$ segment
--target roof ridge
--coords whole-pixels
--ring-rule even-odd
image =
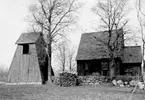
[[[91,34],[96,33],[108,32],[108,30],[103,31],[102,29],[102,31],[90,32],[86,32],[81,34],[88,34],[93,33]],[[111,30],[114,31],[115,31],[115,29]],[[120,30],[119,28],[118,30]]]

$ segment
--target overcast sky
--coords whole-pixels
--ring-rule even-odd
[[[0,0],[0,66],[2,66],[9,67],[12,60],[13,56],[15,52],[16,47],[15,43],[21,33],[25,32],[27,27],[27,24],[24,19],[27,15],[28,11],[28,6],[36,2],[36,0]],[[95,0],[78,0],[84,3],[84,5],[80,11],[79,20],[77,24],[77,25],[79,28],[78,30],[72,31],[75,33],[69,36],[71,40],[73,43],[78,45],[80,39],[81,33],[86,32],[90,32],[95,30],[92,29],[92,25],[95,19],[97,18],[94,13],[90,10],[93,5],[95,4]],[[136,28],[137,21],[136,20],[136,14],[134,9],[131,10],[129,16],[131,18],[130,25],[132,25],[133,28]],[[130,5],[134,6],[133,4],[133,0],[131,0]]]

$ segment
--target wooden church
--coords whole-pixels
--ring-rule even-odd
[[[17,48],[14,55],[12,62],[10,66],[8,78],[8,81],[11,83],[45,83],[48,79],[48,62],[47,64],[48,58],[47,53],[45,47],[46,47],[46,43],[41,32],[33,32],[29,33],[22,33],[19,38],[16,42],[17,46]],[[53,71],[52,69],[52,74],[54,75]]]

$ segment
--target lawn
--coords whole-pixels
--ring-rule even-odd
[[[132,89],[130,88],[123,88],[108,86],[101,85],[95,86],[85,86],[67,87],[60,87],[52,85],[0,85],[0,100],[145,100],[145,91],[139,91],[139,90],[134,94],[133,94],[132,98],[130,98],[131,94],[130,90]]]

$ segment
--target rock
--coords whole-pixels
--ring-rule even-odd
[[[99,85],[99,82],[96,82],[95,85]]]
[[[138,81],[132,80],[131,80],[129,84],[131,85],[129,86],[133,86],[137,85]]]
[[[130,85],[126,85],[126,87],[130,87]]]
[[[113,81],[112,79],[112,83],[115,87],[117,85],[117,81],[114,79]]]
[[[123,83],[126,85],[129,83],[126,81]]]
[[[138,82],[137,84],[139,88],[139,89],[143,90],[144,88],[144,83],[142,82]]]
[[[120,84],[120,87],[124,87],[124,85],[122,84]]]
[[[117,83],[119,85],[123,84],[123,81],[122,80],[118,80]]]

